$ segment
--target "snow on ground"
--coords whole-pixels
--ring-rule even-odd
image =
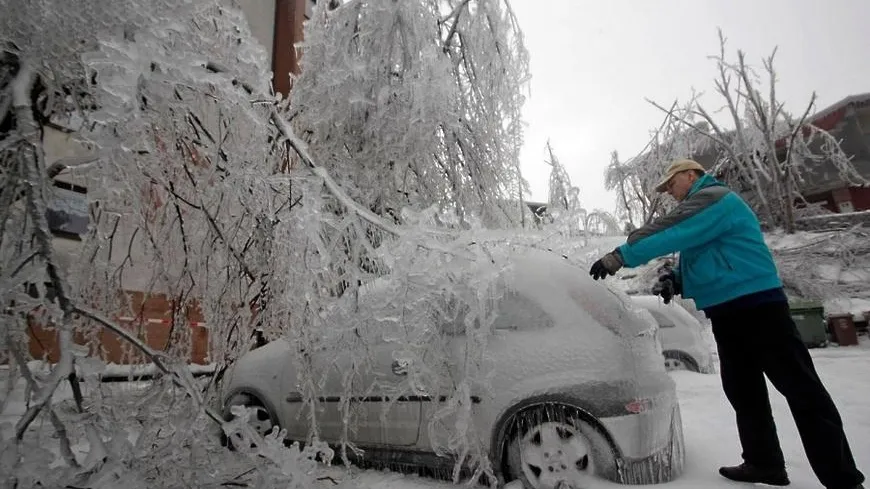
[[[733,414],[722,392],[719,376],[676,371],[673,375],[677,385],[683,417],[687,454],[686,471],[681,478],[671,483],[655,486],[663,489],[734,488],[751,486],[733,483],[718,476],[717,469],[720,465],[738,463],[740,451]],[[857,347],[833,347],[811,350],[818,371],[840,409],[857,462],[865,474],[870,473],[870,364],[870,338],[864,336]],[[416,476],[383,471],[324,467],[320,476],[320,488],[357,489],[448,489],[466,486]],[[821,487],[815,478],[806,459],[793,421],[785,400],[770,386],[771,398],[775,416],[792,483],[791,489],[817,489]],[[23,404],[14,399],[0,415],[0,424],[13,423],[23,412]],[[624,487],[601,480],[589,489]],[[114,385],[111,389],[134,390],[140,388],[135,382],[125,386]],[[226,451],[218,451],[215,455],[228,458],[238,456]],[[216,458],[214,464],[225,463]]]
[[[716,488],[741,487],[717,476],[717,468],[721,465],[739,463],[739,444],[732,411],[721,389],[721,384],[717,376],[707,376],[679,371],[673,375],[677,383],[683,416],[688,457],[686,472],[681,479],[661,487],[686,488]],[[870,383],[867,376],[870,371],[870,341],[865,337],[859,347],[828,348],[811,350],[819,374],[837,404],[844,422],[851,446],[859,466],[865,474],[870,473]],[[769,385],[772,405],[793,488],[798,489],[821,488],[808,464],[796,428],[785,400]]]
[[[864,313],[870,313],[870,300],[857,298],[838,298],[828,300],[824,302],[824,308],[827,315],[838,314],[852,314],[854,321],[862,321],[867,320]]]

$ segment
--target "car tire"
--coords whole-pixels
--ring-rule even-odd
[[[527,409],[515,415],[516,426],[508,442],[504,475],[507,481],[519,481],[525,489],[554,489],[558,487],[590,487],[590,479],[612,479],[616,469],[616,459],[611,445],[603,435],[600,428],[585,420],[576,409],[562,405],[549,405]],[[559,480],[564,480],[568,485],[559,486]]]
[[[663,352],[665,367],[667,371],[684,370],[699,373],[700,371],[698,364],[691,355],[678,351],[671,350]]]
[[[231,421],[234,417],[230,410],[234,406],[244,406],[255,411],[249,419],[249,425],[261,436],[268,435],[274,427],[279,426],[276,415],[267,407],[265,403],[255,396],[248,393],[238,393],[231,397],[226,404],[224,413],[224,417],[227,421]],[[222,444],[232,450],[236,450],[238,441],[233,439],[222,432],[221,439]]]

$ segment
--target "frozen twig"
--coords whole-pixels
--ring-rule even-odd
[[[671,109],[667,109],[654,101],[648,99],[644,99],[649,103],[666,114],[671,117],[676,121],[702,136],[709,138],[710,140],[724,148],[728,148],[730,146],[720,137],[702,131],[695,125],[681,117],[676,116],[673,107]],[[706,119],[706,115],[702,114]]]
[[[10,358],[8,366],[9,366],[8,375],[5,381],[3,396],[0,400],[0,415],[4,412],[11,398],[18,379],[17,372],[17,362],[14,358]],[[12,341],[10,337],[7,334],[7,344]]]
[[[25,413],[16,425],[16,439],[21,440],[27,428],[50,400],[61,381],[73,372],[73,356],[71,351],[72,337],[70,321],[71,303],[65,285],[65,280],[54,258],[52,239],[46,218],[44,162],[38,124],[33,118],[30,92],[38,74],[34,67],[29,61],[25,60],[20,64],[18,73],[12,84],[13,105],[19,130],[25,142],[19,155],[23,160],[28,182],[27,195],[27,209],[34,224],[33,232],[38,252],[44,260],[49,278],[56,291],[57,302],[63,313],[63,319],[58,332],[59,338],[60,360],[51,373],[49,380],[37,392],[34,404]]]
[[[73,358],[71,350],[72,336],[70,331],[61,329],[58,333],[59,339],[59,347],[61,355],[60,362],[56,365],[52,371],[48,381],[39,388],[35,395],[34,404],[29,407],[16,425],[16,439],[20,441],[29,426],[40,412],[48,405],[54,393],[62,380],[67,377],[72,370],[72,366]]]
[[[59,439],[61,453],[64,459],[70,467],[79,468],[79,465],[72,451],[70,441],[65,426],[58,416],[53,408],[48,409],[51,422]]]
[[[285,121],[276,108],[272,107],[270,111],[270,117],[272,121],[305,165],[323,179],[325,185],[336,198],[347,208],[362,218],[396,236],[402,235],[402,231],[397,227],[387,222],[369,210],[363,207],[348,196],[325,169],[315,163],[304,142],[299,139],[289,124]],[[220,73],[228,73],[228,69],[217,62],[209,62],[206,66],[208,70]],[[237,82],[244,88],[247,93],[254,95],[256,92],[252,85],[243,81]]]
[[[223,231],[213,216],[207,209],[201,198],[198,208],[206,218],[210,226],[220,240],[227,248],[235,259],[249,280],[255,281],[258,275],[248,264],[243,255],[233,247],[231,242],[225,237]],[[196,180],[188,167],[185,161],[183,167],[190,182],[193,187],[197,188]]]
[[[11,90],[6,90],[0,94],[0,121],[5,120],[12,106],[12,101]]]
[[[452,19],[453,21],[450,30],[443,43],[445,52],[449,49],[453,37],[456,35],[458,26],[462,12],[467,6],[470,0],[462,0],[460,4],[455,7],[448,15],[441,19],[442,24]]]

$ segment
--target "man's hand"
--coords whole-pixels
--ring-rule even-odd
[[[595,262],[590,269],[590,275],[596,280],[606,278],[607,275],[614,275],[617,271],[623,267],[624,263],[621,255],[618,250],[614,250]]]
[[[652,293],[661,297],[665,304],[669,304],[675,295],[682,294],[674,271],[668,268],[659,276],[657,281],[652,288]]]

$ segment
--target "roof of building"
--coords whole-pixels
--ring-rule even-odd
[[[851,157],[854,168],[864,179],[870,180],[870,143],[865,142],[866,137],[862,129],[854,118],[847,118],[850,109],[864,109],[870,106],[870,92],[849,96],[815,113],[807,119],[809,123],[821,129],[832,133],[840,142],[842,150]],[[809,195],[860,182],[848,182],[843,179],[831,161],[823,160],[803,172],[802,189],[805,195]],[[693,157],[706,168],[712,167],[718,159],[716,144],[703,144],[700,150]],[[784,139],[776,142],[777,147],[781,148],[786,144]],[[724,133],[725,138],[733,137],[734,130]]]
[[[856,107],[864,107],[870,105],[870,92],[861,94],[849,96],[813,114],[809,119],[812,124],[824,130],[831,130],[842,120],[846,113],[846,109],[851,106]]]

